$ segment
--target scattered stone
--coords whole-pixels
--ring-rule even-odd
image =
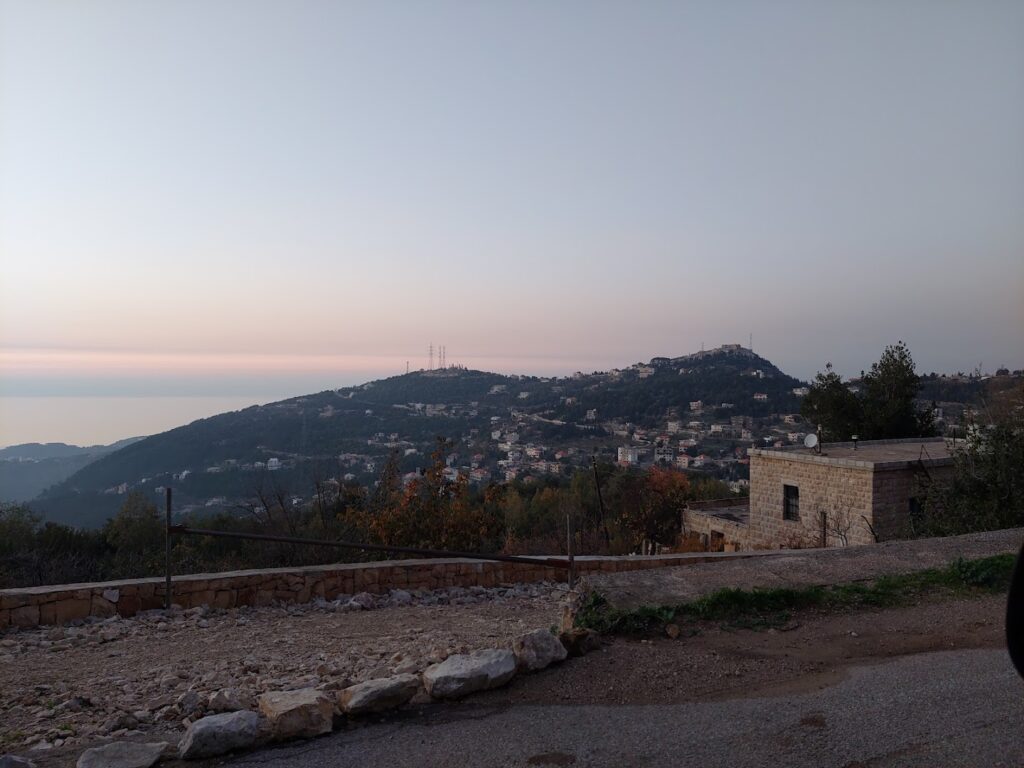
[[[374,679],[344,689],[338,696],[339,707],[348,715],[359,715],[383,711],[401,706],[406,703],[416,694],[420,684],[418,676],[411,674],[401,674],[393,677]]]
[[[201,699],[198,693],[190,690],[180,695],[176,701],[176,704],[180,712],[187,716],[195,713],[199,711],[201,707]]]
[[[243,704],[239,697],[238,692],[233,689],[222,689],[213,694],[209,698],[207,708],[211,711],[217,713],[238,711],[246,708]]]
[[[563,660],[567,657],[567,649],[556,636],[546,629],[539,629],[514,639],[512,644],[516,659],[518,668],[527,671],[536,671]]]
[[[443,662],[428,667],[423,674],[424,684],[428,693],[435,698],[461,698],[474,692],[499,687],[511,680],[516,670],[516,657],[513,652],[506,650],[489,649],[467,654],[452,655]]]
[[[138,725],[138,721],[131,715],[127,713],[118,713],[109,718],[102,724],[100,728],[103,733],[110,734],[116,733],[117,731],[134,729]]]
[[[412,594],[405,590],[398,589],[396,590],[392,590],[390,594],[390,600],[392,605],[400,606],[404,606],[412,604],[413,600]]]
[[[327,733],[332,730],[334,705],[322,691],[310,688],[300,690],[271,692],[259,696],[259,710],[269,721],[276,739],[308,738]]]
[[[26,758],[11,754],[8,754],[0,756],[0,768],[36,768],[36,764],[32,761]]]
[[[374,607],[375,603],[375,599],[373,595],[367,592],[362,592],[353,596],[349,602],[356,605],[364,609],[370,609]]]
[[[665,628],[665,632],[668,637],[673,640],[678,639],[681,633],[680,627],[676,624],[672,623],[673,624],[668,624]]]
[[[76,768],[149,768],[159,761],[167,746],[167,742],[151,743],[115,742],[86,750],[79,758],[76,764]]]
[[[183,759],[194,759],[214,756],[237,750],[250,748],[256,744],[260,736],[259,715],[251,711],[241,711],[207,716],[189,725],[179,747],[179,756]]]
[[[599,650],[601,646],[600,636],[592,630],[580,628],[576,628],[563,632],[559,635],[559,639],[568,651],[568,656],[573,657],[581,656],[591,651]]]

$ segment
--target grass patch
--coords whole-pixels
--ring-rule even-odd
[[[1015,561],[1014,554],[1005,554],[972,560],[958,559],[948,567],[881,577],[873,582],[844,584],[827,587],[820,586],[745,590],[729,588],[716,591],[691,602],[670,606],[642,606],[633,610],[614,609],[600,593],[591,593],[576,617],[576,625],[607,634],[636,635],[661,631],[667,624],[702,621],[719,621],[731,626],[746,628],[764,628],[786,623],[792,612],[811,610],[839,612],[864,608],[892,607],[910,603],[926,594],[963,594],[1000,592],[1008,589]]]

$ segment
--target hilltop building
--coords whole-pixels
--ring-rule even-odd
[[[845,546],[900,538],[908,535],[910,515],[917,509],[923,480],[946,476],[952,471],[953,459],[944,438],[914,439],[823,444],[820,451],[800,446],[775,449],[753,447],[748,451],[750,464],[750,496],[743,501],[733,499],[708,502],[692,502],[683,513],[684,534],[690,538],[689,547],[712,549],[750,549]]]

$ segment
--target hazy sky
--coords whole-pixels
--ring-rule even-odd
[[[914,2],[525,2],[61,2],[0,0],[0,395],[232,395],[301,393],[426,366],[428,343],[447,345],[449,361],[511,372],[558,373],[605,368],[754,337],[754,348],[796,376],[809,377],[829,359],[846,375],[871,365],[886,344],[903,338],[925,371],[1024,366],[1024,2]]]

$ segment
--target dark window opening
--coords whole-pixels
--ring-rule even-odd
[[[784,485],[784,499],[783,520],[799,520],[799,491],[798,487],[789,485]]]
[[[917,497],[911,497],[908,502],[908,511],[912,518],[919,518],[923,511],[921,500]]]

